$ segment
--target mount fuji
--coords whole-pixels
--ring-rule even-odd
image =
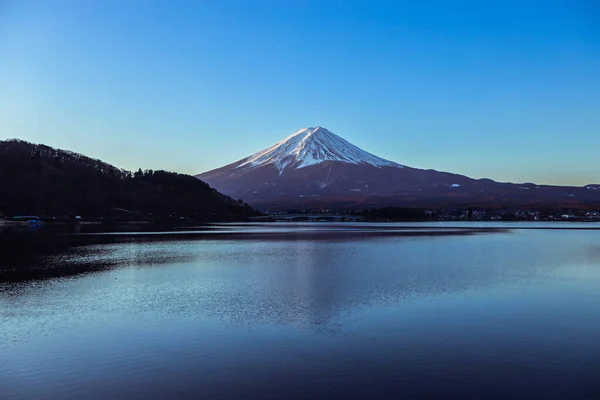
[[[240,198],[256,207],[273,210],[295,208],[358,208],[384,206],[429,207],[577,207],[600,206],[600,185],[588,185],[584,187],[572,187],[537,185],[531,183],[519,184],[495,182],[489,179],[474,179],[461,175],[438,171],[413,168],[378,157],[350,143],[322,126],[303,129],[267,148],[231,164],[197,175],[201,179],[219,191],[235,198]]]
[[[404,167],[395,163],[378,157],[359,148],[321,126],[314,128],[304,128],[274,145],[243,160],[237,168],[247,169],[264,166],[271,164],[276,167],[281,175],[287,167],[295,169],[319,164],[325,162],[339,162],[353,164],[371,165],[377,167]]]

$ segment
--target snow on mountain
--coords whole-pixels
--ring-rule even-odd
[[[393,206],[431,208],[458,207],[546,207],[598,207],[600,203],[600,185],[587,185],[581,188],[537,185],[528,183],[518,184],[496,182],[489,179],[473,179],[466,176],[440,171],[413,168],[380,158],[357,147],[326,129],[321,127],[303,129],[264,150],[230,164],[196,175],[217,190],[234,198],[243,200],[254,206],[271,210],[374,207]]]
[[[251,169],[271,164],[277,168],[281,175],[287,167],[297,169],[317,164],[327,161],[336,161],[351,164],[366,164],[378,167],[392,167],[403,168],[403,166],[376,156],[361,149],[323,127],[314,127],[312,128],[304,128],[272,146],[243,159],[235,168]]]

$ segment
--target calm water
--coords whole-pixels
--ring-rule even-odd
[[[450,397],[471,398],[600,398],[600,229],[549,229],[545,228],[600,228],[592,224],[447,224],[321,224],[221,225],[170,233],[59,234],[23,233],[31,248],[6,245],[0,258],[0,398],[100,399],[111,398],[293,399],[404,398]]]

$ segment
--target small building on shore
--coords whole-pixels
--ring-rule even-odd
[[[40,225],[42,224],[41,220],[39,216],[30,216],[24,215],[26,216],[13,216],[12,221],[17,223],[19,224]]]

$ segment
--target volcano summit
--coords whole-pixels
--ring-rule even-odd
[[[263,209],[310,208],[358,208],[384,206],[429,207],[433,208],[454,207],[575,207],[600,206],[600,189],[597,184],[580,187],[546,186],[529,183],[523,184],[501,183],[486,179],[473,179],[459,174],[412,168],[376,156],[354,145],[323,127],[302,129],[272,146],[226,166],[196,175],[217,190],[235,198],[240,198],[252,205]]]
[[[326,162],[339,162],[351,164],[360,164],[381,167],[391,166],[401,168],[402,166],[393,162],[380,158],[361,149],[326,129],[321,127],[314,128],[304,128],[276,144],[245,159],[237,168],[247,169],[265,166],[271,164],[282,174],[288,166],[292,169],[311,166]]]

